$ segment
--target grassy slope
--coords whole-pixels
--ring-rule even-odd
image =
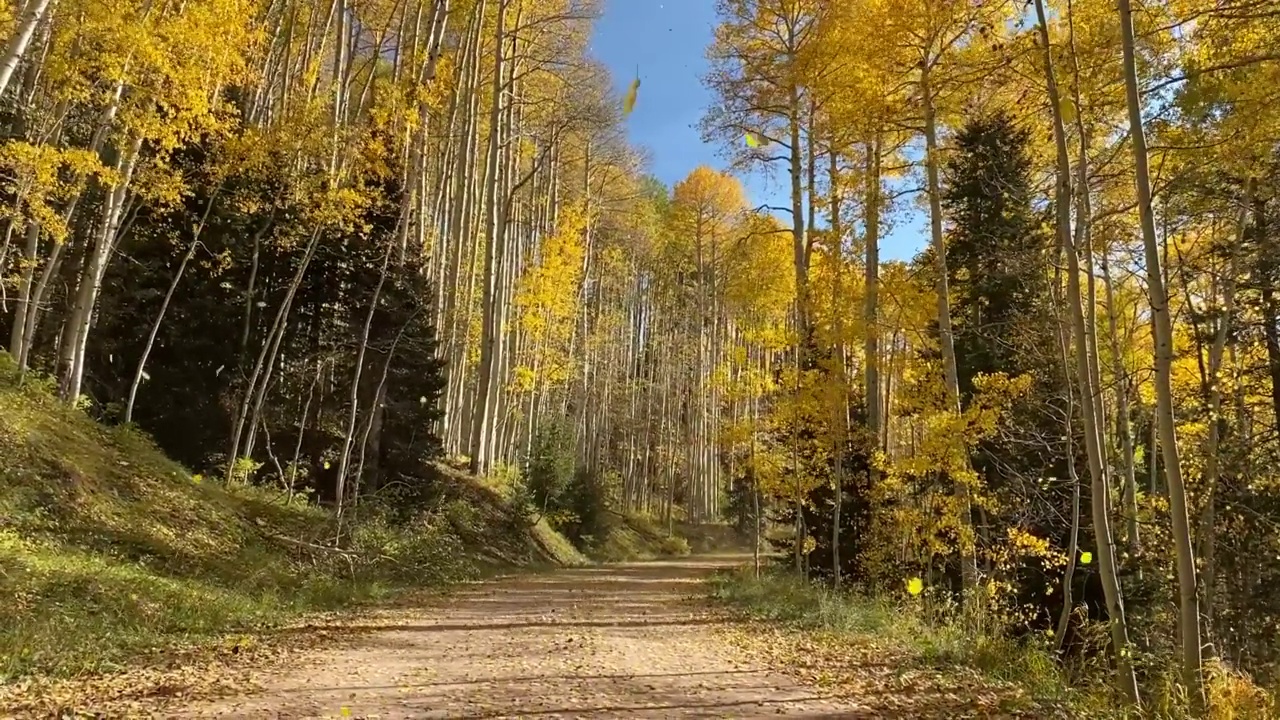
[[[587,544],[587,551],[593,558],[606,562],[655,559],[661,557],[688,555],[691,547],[681,534],[670,535],[660,524],[644,516],[609,511],[606,521],[607,531],[599,542],[594,539]]]
[[[747,542],[731,526],[721,523],[692,524],[677,520],[671,528],[661,519],[645,514],[608,508],[600,520],[599,536],[581,538],[580,546],[593,561],[608,562],[641,561],[661,558],[729,551],[746,552]],[[517,494],[518,475],[512,468],[508,467],[484,479],[480,486],[498,498],[508,499]]]
[[[752,619],[777,627],[764,650],[782,665],[798,663],[835,684],[864,682],[882,667],[894,666],[894,682],[928,688],[929,692],[956,693],[1003,717],[1108,717],[1106,697],[1100,697],[1096,686],[1085,692],[1069,687],[1045,649],[946,622],[930,622],[915,604],[837,593],[820,585],[804,583],[787,574],[768,574],[756,581],[747,570],[714,578],[710,590],[713,597]]]
[[[823,679],[839,684],[863,683],[885,665],[894,665],[895,683],[910,675],[922,686],[985,702],[1014,716],[1035,718],[1068,717],[1095,720],[1125,717],[1108,686],[1111,677],[1106,658],[1099,658],[1086,670],[1068,677],[1053,657],[1047,641],[1013,640],[981,622],[966,624],[943,613],[928,613],[925,601],[862,597],[799,581],[791,574],[769,574],[756,581],[746,570],[713,578],[711,596],[763,624],[746,642],[784,666],[803,667]],[[1272,720],[1280,717],[1280,694],[1269,692],[1212,662],[1207,667],[1212,720]],[[1164,677],[1143,688],[1146,712],[1135,717],[1181,720],[1192,717]]]
[[[563,537],[543,525],[530,529],[515,525],[496,494],[445,468],[446,490],[439,509],[408,528],[373,523],[354,532],[356,552],[342,554],[317,547],[336,530],[328,512],[298,503],[286,504],[278,493],[252,488],[230,488],[198,478],[165,457],[145,436],[127,429],[104,427],[54,402],[39,382],[17,387],[7,356],[0,354],[0,593],[6,607],[0,615],[0,682],[27,676],[60,676],[106,671],[146,661],[183,646],[208,644],[229,633],[264,629],[310,611],[332,609],[381,598],[415,586],[437,586],[474,576],[486,568],[577,563],[583,559]]]

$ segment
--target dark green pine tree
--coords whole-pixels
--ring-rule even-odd
[[[1042,478],[1066,478],[1062,417],[1065,410],[1063,369],[1051,295],[1053,236],[1048,223],[1053,208],[1034,207],[1028,132],[1005,113],[970,118],[957,134],[945,166],[942,203],[948,228],[946,250],[957,369],[962,405],[970,404],[978,375],[996,373],[1033,378],[1030,394],[1009,408],[1004,429],[975,448],[971,462],[1002,509],[998,515],[975,507],[973,521],[978,533],[980,554],[988,538],[995,543],[1011,522],[1053,540],[1063,527],[1060,518],[1070,515],[1070,490],[1065,482],[1045,492]],[[1048,612],[1057,605],[1047,597],[1024,598]],[[1018,587],[1047,587],[1043,577],[1039,582],[1020,582]],[[954,585],[959,586],[958,568],[948,569],[955,572]],[[1027,567],[1025,573],[1043,572],[1040,568]]]
[[[957,365],[962,397],[972,395],[974,378],[981,373],[1003,372],[1014,375],[1052,368],[1057,349],[1051,315],[1048,260],[1052,237],[1044,230],[1041,216],[1033,209],[1027,129],[1018,128],[1007,114],[972,119],[955,137],[955,151],[944,167],[945,181],[942,203],[950,228],[946,243]]]

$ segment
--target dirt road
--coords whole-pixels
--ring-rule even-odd
[[[187,707],[170,718],[328,718],[344,716],[384,720],[415,718],[758,718],[782,716],[812,718],[876,717],[859,711],[854,700],[833,697],[759,665],[716,633],[717,620],[695,599],[703,576],[716,568],[742,561],[740,557],[701,557],[693,559],[567,570],[546,575],[508,578],[481,584],[449,597],[441,606],[398,611],[384,616],[354,645],[313,655],[304,666],[267,680],[259,693]]]

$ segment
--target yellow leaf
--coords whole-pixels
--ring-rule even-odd
[[[633,110],[637,99],[638,90],[641,82],[638,76],[632,82],[624,98],[623,105],[623,111],[624,117],[629,116]]]
[[[344,717],[351,717],[351,710],[347,707],[344,706],[340,708],[340,715]]]
[[[912,596],[919,595],[923,590],[923,581],[917,577],[912,577],[907,583],[907,590]]]
[[[1091,563],[1092,559],[1092,552],[1086,551],[1081,553],[1080,560],[1081,563],[1087,565]]]

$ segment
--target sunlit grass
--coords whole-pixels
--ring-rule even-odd
[[[942,620],[923,611],[920,599],[904,592],[902,598],[875,597],[836,591],[825,585],[804,581],[787,572],[770,572],[757,579],[747,570],[716,576],[711,583],[712,596],[756,619],[780,624],[801,633],[820,633],[854,646],[872,646],[908,665],[940,671],[959,670],[974,672],[990,681],[1019,687],[1033,701],[1088,709],[1088,716],[1100,718],[1110,703],[1094,686],[1083,690],[1070,687],[1046,648],[990,632],[971,622]]]
[[[688,540],[678,533],[671,534],[652,519],[642,514],[607,511],[602,527],[602,536],[586,538],[586,552],[591,558],[605,562],[620,562],[684,556],[691,554]]]
[[[4,592],[13,599],[12,613],[0,627],[0,678],[7,679],[33,672],[67,675],[110,670],[138,659],[139,654],[165,646],[184,645],[247,627],[261,627],[283,619],[290,609],[310,609],[351,598],[347,590],[336,592],[321,579],[289,588],[221,585],[192,578],[171,577],[111,557],[40,542],[23,541],[8,531],[0,535],[0,563],[4,568]]]
[[[748,570],[715,576],[709,588],[712,596],[755,619],[776,623],[800,632],[839,636],[851,646],[874,646],[921,667],[944,671],[956,669],[975,671],[989,680],[1021,687],[1029,697],[1072,709],[1077,716],[1091,719],[1138,717],[1165,720],[1190,720],[1193,716],[1174,669],[1159,675],[1143,689],[1144,712],[1125,716],[1111,690],[1104,658],[1093,677],[1068,677],[1047,646],[1008,637],[992,619],[945,614],[906,593],[896,599],[833,591],[829,586],[806,582],[787,572],[773,572],[756,580]],[[1280,717],[1279,694],[1259,687],[1246,677],[1214,660],[1206,663],[1206,689],[1209,699],[1208,720],[1273,720]]]
[[[548,527],[516,528],[506,503],[465,475],[442,467],[440,480],[446,499],[439,508],[396,524],[363,505],[351,514],[344,551],[326,550],[338,529],[329,511],[299,502],[288,503],[285,493],[202,478],[166,458],[146,436],[131,429],[101,426],[82,412],[55,402],[48,383],[32,376],[19,383],[8,356],[0,352],[0,598],[0,682],[28,675],[64,676],[107,671],[183,648],[216,643],[230,634],[250,633],[290,621],[305,612],[329,610],[381,599],[408,590],[437,587],[476,577],[486,567],[569,564],[583,561],[565,539]]]

